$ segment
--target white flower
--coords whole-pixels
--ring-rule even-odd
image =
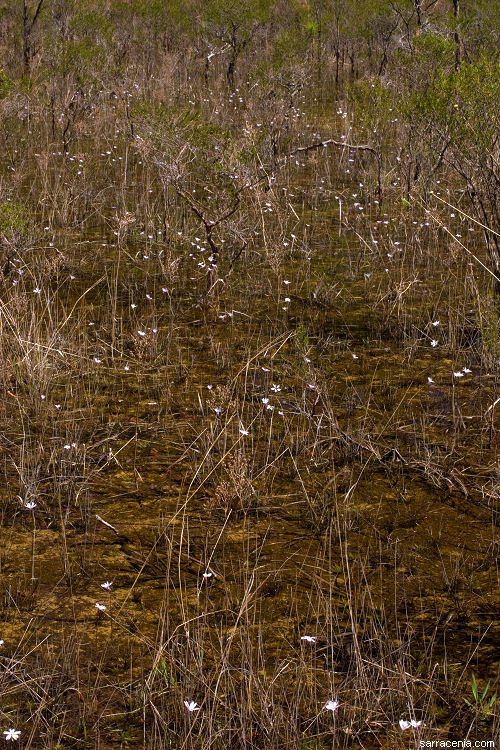
[[[354,359],[358,359],[358,355],[354,354],[352,354],[352,358]]]
[[[438,346],[438,340],[432,340],[431,342],[431,346],[434,347]]]
[[[432,321],[432,326],[437,327],[440,323],[440,321],[438,320],[434,320],[436,321]]]
[[[18,740],[21,732],[22,731],[11,728],[12,729],[6,730],[4,731],[5,739],[6,741],[13,740]]]
[[[271,389],[273,392],[277,392],[281,391],[281,386],[276,384],[273,384],[271,387]]]
[[[453,373],[455,377],[460,378],[464,376],[464,373],[460,371],[458,371]]]
[[[192,712],[200,710],[200,706],[196,703],[197,702],[184,700],[184,704],[188,711]]]
[[[24,507],[29,510],[33,510],[37,505],[34,501],[29,501],[24,504]]]
[[[104,611],[108,608],[106,606],[97,602],[96,601],[95,606],[99,611]]]
[[[268,404],[269,402],[269,398],[265,397],[266,398],[262,398],[262,403],[264,404]]]
[[[410,728],[410,727],[414,728],[418,728],[422,723],[422,721],[411,720],[409,721],[400,718],[399,723],[400,727],[403,732]]]
[[[327,700],[329,701],[325,704],[324,709],[332,711],[334,713],[336,712],[340,704],[337,700]]]
[[[101,584],[101,587],[109,591],[110,590],[113,583],[112,581],[105,581],[105,582]]]
[[[146,336],[146,333],[144,331],[138,330],[138,334],[142,337]]]
[[[304,640],[311,643],[316,643],[317,639],[318,638],[314,636],[305,635],[301,636],[301,640]]]
[[[470,368],[465,367],[461,369],[464,374],[470,374],[472,372]]]
[[[39,288],[37,287],[33,289],[33,293],[38,294],[40,294],[42,290]]]
[[[209,571],[203,573],[203,578],[207,579],[213,576],[213,573]]]
[[[430,377],[427,378],[428,383],[434,383],[435,381]]]
[[[102,360],[96,357],[94,357],[93,361],[95,362],[93,363],[99,364],[103,361]]]
[[[239,431],[241,435],[245,436],[249,435],[249,431],[243,428],[239,428],[241,429]]]
[[[0,647],[4,645],[4,640],[2,639],[0,639]]]
[[[287,285],[291,284],[291,281],[287,280],[285,280],[284,279],[283,284]]]

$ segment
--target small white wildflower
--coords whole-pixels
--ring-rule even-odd
[[[268,404],[269,402],[269,398],[265,397],[266,398],[262,398],[262,403],[264,404]]]
[[[95,362],[93,363],[99,364],[103,361],[100,358],[94,357],[93,361]]]
[[[336,712],[340,704],[337,700],[328,700],[324,707],[324,709],[332,711],[334,713]]]
[[[410,728],[410,727],[415,728],[417,728],[422,725],[422,721],[411,720],[409,721],[400,718],[399,723],[400,727],[403,732]]]
[[[303,635],[302,637],[301,635],[301,640],[304,640],[311,643],[316,643],[317,639],[317,637],[315,636]]]
[[[430,377],[427,378],[428,383],[434,383],[435,381]]]
[[[110,590],[113,583],[112,581],[106,581],[100,585],[104,589],[109,591]]]
[[[29,510],[33,510],[38,505],[33,501],[29,501],[24,504],[24,507]]]
[[[10,729],[3,732],[5,736],[5,740],[8,741],[13,741],[18,740],[21,733],[21,732],[22,731],[11,728]]]
[[[101,604],[97,602],[96,601],[95,606],[99,611],[104,611],[107,609],[106,605]]]
[[[274,384],[271,386],[271,390],[274,392],[280,392],[281,390],[281,386],[276,384]]]
[[[460,378],[464,377],[464,373],[460,371],[458,371],[453,373],[455,377]]]
[[[138,330],[138,332],[139,336],[143,337],[147,335],[146,334],[144,331],[140,330]]]
[[[192,701],[184,700],[184,704],[188,711],[191,712],[197,711],[201,708],[196,702]]]
[[[248,436],[249,434],[248,430],[245,429],[241,427],[239,431],[242,436]]]
[[[465,366],[463,369],[462,367],[462,372],[465,374],[469,374],[473,371]]]
[[[40,290],[42,289],[37,287],[33,289],[33,293],[38,294],[40,294],[42,290]]]
[[[440,321],[438,320],[434,320],[436,321],[432,321],[432,326],[437,327],[440,323]]]

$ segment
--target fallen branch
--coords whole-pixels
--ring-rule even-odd
[[[368,145],[357,145],[331,139],[327,139],[327,140],[306,146],[299,147],[289,152],[283,159],[283,161],[299,153],[304,153],[326,147],[330,145],[355,150],[367,151],[371,153],[375,156],[377,163],[377,190],[379,202],[382,200],[382,183],[381,176],[382,166],[380,153],[373,147]]]

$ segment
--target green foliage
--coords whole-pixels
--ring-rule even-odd
[[[109,16],[102,12],[97,7],[84,7],[72,16],[70,23],[70,28],[82,38],[93,40],[97,43],[109,42],[112,36],[113,30],[113,25]]]
[[[379,78],[371,78],[369,79],[362,79],[354,83],[347,87],[347,96],[350,104],[355,115],[369,131],[379,130],[382,125],[386,124],[393,119],[393,115],[392,110],[395,105],[394,96],[394,92],[384,80]]]
[[[455,57],[455,43],[444,35],[428,32],[414,37],[411,50],[398,50],[394,55],[392,68],[396,74],[398,93],[405,98],[412,92],[425,90],[428,86],[432,84],[433,76],[450,74],[454,71]]]
[[[169,178],[195,191],[198,203],[210,210],[233,201],[238,187],[248,179],[255,156],[253,143],[245,134],[220,127],[197,110],[164,105],[152,106],[144,101],[134,112],[134,117],[138,120],[139,128],[144,134],[144,142],[151,143],[155,160],[162,170],[167,170]]]
[[[7,76],[0,67],[0,100],[6,97],[11,89],[13,85],[13,81]]]
[[[94,78],[99,72],[107,58],[105,49],[100,45],[89,40],[69,40],[60,44],[55,53],[49,73],[49,75],[57,74],[63,77],[66,77],[74,73],[81,82],[87,81]]]
[[[500,62],[484,56],[476,61],[462,64],[459,71],[448,72],[438,69],[424,90],[412,92],[402,110],[408,115],[411,114],[420,120],[431,123],[449,134],[455,147],[473,151],[480,160],[490,157],[497,135],[499,125],[498,104],[500,100]]]
[[[476,678],[473,672],[472,677],[472,681],[471,688],[474,701],[473,702],[466,700],[468,706],[475,709],[481,719],[488,719],[493,713],[497,697],[496,693],[488,697],[490,685],[489,681],[481,694],[478,688]]]
[[[25,235],[29,234],[33,227],[33,222],[26,209],[21,203],[7,201],[0,204],[0,234],[7,237],[17,234]]]

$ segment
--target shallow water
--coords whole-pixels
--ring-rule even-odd
[[[432,708],[440,727],[457,721],[458,707],[443,691],[463,674],[494,680],[498,670],[498,488],[496,416],[484,418],[496,395],[496,384],[480,363],[473,343],[456,345],[451,308],[441,292],[449,269],[435,268],[427,255],[415,259],[410,249],[390,260],[359,241],[359,229],[340,228],[328,199],[320,212],[303,214],[311,224],[278,275],[261,258],[241,258],[217,303],[201,304],[204,275],[173,238],[168,251],[182,259],[171,279],[165,280],[161,241],[145,249],[133,235],[122,249],[119,267],[113,237],[59,238],[66,259],[36,315],[44,330],[37,346],[23,344],[2,408],[4,473],[1,559],[5,653],[40,676],[31,694],[28,676],[12,667],[11,691],[4,694],[4,709],[50,694],[46,673],[52,663],[58,676],[66,663],[65,689],[47,702],[57,714],[61,694],[74,715],[106,705],[101,721],[103,748],[126,722],[132,742],[139,742],[141,694],[165,679],[175,695],[186,696],[201,675],[216,673],[220,663],[241,665],[303,700],[325,701],[332,686],[363,672],[404,669],[423,682],[436,680],[441,697]],[[89,682],[75,687],[69,676],[75,663],[86,668]],[[405,218],[398,216],[384,234],[386,243]],[[306,650],[302,634],[317,635],[318,641]],[[66,325],[51,335],[82,295]],[[81,736],[83,727],[70,724],[64,732]],[[457,379],[452,373],[466,365],[473,371]],[[37,503],[32,513],[16,498]],[[103,581],[113,581],[110,593],[100,588]],[[48,714],[34,731],[54,721]],[[411,255],[415,278],[406,270]],[[244,678],[234,676],[234,691]],[[40,359],[40,346],[51,347]],[[439,347],[429,344],[439,334]]]

